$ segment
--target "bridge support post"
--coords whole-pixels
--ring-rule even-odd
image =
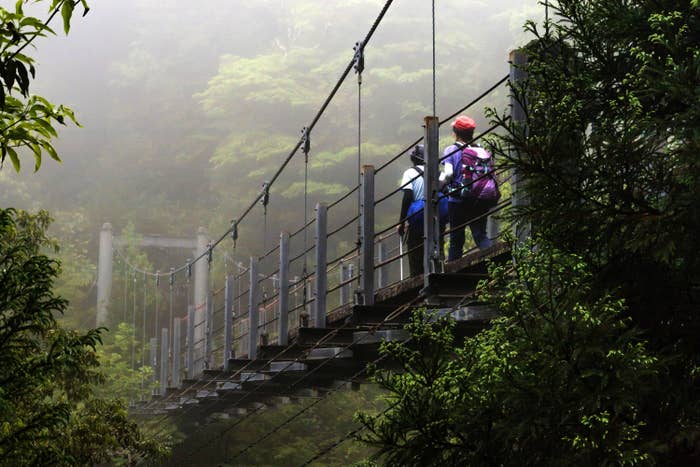
[[[361,195],[360,218],[361,222],[360,253],[360,272],[359,290],[356,291],[357,303],[363,305],[374,305],[374,174],[374,166],[370,165],[365,165],[362,167],[360,191]]]
[[[113,250],[112,246],[113,240],[112,227],[110,223],[104,223],[100,232],[99,239],[98,266],[97,291],[97,305],[96,322],[97,326],[102,326],[107,322],[109,304],[111,292],[113,261]]]
[[[181,344],[181,326],[182,320],[176,317],[173,321],[173,333],[172,356],[171,355],[172,361],[171,384],[174,387],[180,387],[180,374]]]
[[[281,232],[280,237],[279,278],[279,287],[278,298],[279,306],[278,329],[278,344],[285,347],[288,343],[289,315],[289,267],[290,263],[289,252],[289,232]]]
[[[232,348],[233,334],[232,336],[233,312],[233,297],[235,272],[233,275],[226,275],[224,291],[224,331],[223,354],[223,363],[222,368],[227,372],[229,368],[229,359],[233,358]]]
[[[194,342],[198,343],[194,347],[196,361],[192,361],[197,367],[192,369],[198,374],[202,369],[202,363],[205,352],[206,332],[206,303],[208,290],[209,274],[209,268],[206,256],[208,248],[208,236],[205,227],[199,227],[197,235],[197,247],[195,253],[195,258],[202,257],[193,264],[194,275],[193,304],[195,308],[195,314],[193,320],[195,328]]]
[[[211,368],[212,360],[212,353],[213,345],[212,341],[213,337],[213,330],[214,326],[213,319],[214,302],[212,290],[209,290],[207,295],[206,306],[206,318],[205,326],[206,330],[205,341],[205,356],[204,365],[206,369]]]
[[[441,251],[439,227],[438,204],[439,185],[438,181],[439,175],[439,119],[435,116],[428,116],[424,118],[425,123],[426,161],[424,173],[424,189],[426,200],[424,207],[424,253],[423,257],[424,269],[424,286],[428,288],[428,274],[442,272]]]
[[[249,289],[249,302],[248,306],[249,312],[249,339],[248,358],[253,361],[257,356],[257,349],[259,338],[259,306],[258,293],[259,289],[258,278],[258,262],[254,257],[250,257],[249,280],[250,280]]]
[[[187,379],[193,379],[195,374],[195,335],[195,309],[193,305],[188,305],[187,320],[187,342],[186,357]]]
[[[527,62],[527,56],[523,50],[516,49],[510,52],[510,75],[509,79],[511,88],[518,89],[527,77],[527,73],[525,69]],[[526,117],[524,109],[514,92],[511,90],[510,100],[511,108],[511,119],[517,130],[527,134]],[[512,185],[512,205],[516,207],[526,205],[527,199],[519,172],[515,171],[513,174]],[[519,244],[522,244],[531,234],[531,226],[528,224],[519,223],[514,226],[514,234]]]
[[[158,379],[158,371],[157,373],[158,365],[158,341],[157,337],[151,337],[149,340],[149,366],[153,369],[152,382]]]
[[[344,305],[349,302],[349,283],[344,285],[340,285],[339,294],[339,305]],[[342,261],[339,268],[339,283],[341,284],[347,280],[352,276],[348,274],[349,268],[348,270],[349,265]]]
[[[325,204],[321,203],[317,203],[316,208],[316,257],[315,286],[315,293],[313,323],[313,327],[322,328],[326,327],[326,308],[327,276],[326,264],[327,262],[327,208]]]
[[[169,341],[168,328],[162,328],[161,331],[160,363],[160,386],[160,395],[165,395],[167,389],[168,379],[168,359]]]
[[[386,286],[388,281],[387,278],[387,269],[386,265],[382,265],[377,268],[378,272],[377,279],[377,287],[381,288]],[[378,249],[377,253],[378,257],[378,263],[380,264],[384,262],[387,257],[387,253],[386,242],[383,240],[379,240],[378,245]]]

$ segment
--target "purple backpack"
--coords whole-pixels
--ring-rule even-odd
[[[456,193],[456,197],[472,200],[490,200],[497,201],[501,196],[497,181],[494,176],[494,165],[493,160],[489,152],[480,147],[475,147],[465,146],[462,150],[461,156],[457,162],[455,181],[456,188],[460,190]]]

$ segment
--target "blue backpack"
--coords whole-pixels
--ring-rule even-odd
[[[413,201],[409,207],[407,215],[407,220],[409,224],[409,229],[418,232],[423,232],[424,216],[423,210],[424,212],[425,199],[419,199]],[[448,221],[448,198],[442,193],[438,193],[438,209],[439,213],[440,227],[444,228]],[[417,167],[413,168],[423,177],[423,171]]]

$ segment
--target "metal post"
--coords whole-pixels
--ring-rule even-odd
[[[361,195],[361,236],[360,259],[360,288],[357,292],[358,304],[367,305],[374,305],[374,167],[371,165],[363,165],[361,175],[361,185],[360,189]]]
[[[522,100],[526,96],[522,93],[516,94],[513,89],[518,90],[521,86],[522,82],[527,78],[527,73],[525,69],[527,62],[527,57],[523,51],[517,49],[510,52],[510,78],[511,93],[510,97],[511,111],[511,120],[516,131],[521,131],[527,135],[526,116],[522,103],[518,99],[518,94]],[[513,206],[522,206],[527,204],[526,195],[523,190],[522,181],[518,172],[514,171],[512,181],[512,202]],[[531,235],[531,227],[529,224],[517,223],[514,227],[514,234],[519,244],[523,242]]]
[[[424,207],[424,253],[423,257],[424,267],[424,286],[428,287],[428,274],[442,272],[442,264],[440,260],[440,240],[438,208],[437,204],[439,191],[438,179],[439,175],[439,119],[435,116],[426,116],[425,120],[426,161],[424,173],[424,189],[426,200]]]
[[[228,371],[229,367],[229,359],[233,358],[232,348],[233,336],[233,330],[232,326],[233,322],[233,296],[235,273],[226,276],[225,282],[224,299],[224,331],[223,354],[223,367],[224,371]]]
[[[339,293],[339,305],[345,305],[349,300],[349,284],[345,284],[340,286]],[[341,262],[339,270],[339,283],[341,284],[347,280],[350,276],[348,274],[348,266],[343,262]]]
[[[203,311],[207,298],[208,291],[209,267],[206,256],[208,248],[208,238],[206,228],[200,227],[197,234],[197,247],[195,253],[195,258],[205,255],[193,264],[194,279],[193,302],[196,311],[194,319],[195,331],[195,342],[204,342],[206,330],[206,315]],[[201,366],[199,359],[203,354],[201,345],[196,351],[199,365]]]
[[[110,223],[105,223],[102,227],[99,237],[98,269],[97,290],[97,305],[96,322],[97,326],[102,326],[107,322],[109,302],[110,300],[112,280],[113,256],[112,242],[113,243],[112,227]]]
[[[149,366],[152,368],[153,372],[152,380],[155,380],[157,378],[158,356],[158,340],[155,336],[149,339]]]
[[[499,221],[491,214],[487,219],[487,235],[489,239],[493,239],[497,237],[499,233],[500,229]]]
[[[194,379],[194,346],[195,332],[194,328],[195,310],[193,305],[188,305],[187,320],[187,332],[186,355],[186,361],[187,375],[188,379]]]
[[[399,262],[400,274],[400,280],[402,280],[405,278],[404,271],[404,245],[402,240],[399,236],[399,252],[400,258]]]
[[[294,287],[294,291],[293,295],[294,299],[293,309],[296,309],[299,305],[299,287],[300,277],[295,275],[293,279]],[[296,311],[296,324],[298,328],[300,325],[300,317],[301,311]]]
[[[168,359],[169,341],[168,328],[162,328],[161,332],[160,373],[160,394],[165,395],[167,389],[168,381]]]
[[[213,316],[214,304],[213,293],[210,289],[207,296],[206,309],[206,321],[205,325],[206,327],[205,352],[205,359],[204,364],[206,369],[210,368],[212,363],[213,333],[214,324],[213,321]]]
[[[288,344],[289,314],[289,267],[290,263],[289,252],[289,232],[282,232],[280,235],[279,282],[279,291],[278,295],[279,299],[278,337],[278,344],[284,346]]]
[[[324,328],[326,324],[326,312],[327,272],[326,268],[327,258],[327,208],[325,204],[321,203],[317,203],[316,208],[316,260],[315,283],[315,295],[313,321],[313,327]]]
[[[194,303],[196,307],[203,304],[206,299],[208,287],[208,266],[206,257],[203,257],[193,264],[194,281]],[[207,230],[203,227],[199,227],[197,234],[197,246],[195,252],[195,258],[205,255],[208,249],[208,239]]]
[[[180,354],[181,350],[181,319],[175,318],[173,322],[172,366],[171,381],[171,387],[180,387],[180,364],[181,358]]]
[[[251,256],[250,261],[249,276],[250,280],[249,293],[249,342],[248,357],[251,361],[257,357],[257,348],[259,337],[259,325],[258,276],[258,265],[257,260]]]
[[[309,298],[313,296],[313,285],[311,280],[307,280],[304,285],[306,291],[305,295],[307,304],[306,302],[304,309],[304,313],[300,317],[300,327],[311,327],[309,320],[313,313],[313,301]]]
[[[377,285],[379,289],[386,286],[388,281],[387,278],[387,272],[386,265],[382,265],[377,268],[378,272],[377,277]],[[384,240],[379,240],[378,243],[378,252],[377,250],[379,264],[383,263],[386,259],[387,255],[386,248],[386,244]]]

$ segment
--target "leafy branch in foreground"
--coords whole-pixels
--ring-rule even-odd
[[[83,333],[64,329],[56,322],[56,316],[63,314],[67,307],[67,301],[53,293],[54,280],[60,271],[59,263],[43,254],[42,249],[56,246],[45,234],[50,221],[48,214],[42,211],[35,216],[11,209],[1,209],[0,214],[0,342],[0,456],[7,465],[88,465],[148,454],[153,459],[162,458],[166,449],[162,442],[145,439],[135,423],[129,420],[123,401],[96,397],[95,387],[102,381],[96,349],[101,343],[103,329],[93,329]]]
[[[35,161],[34,170],[39,170],[44,152],[57,161],[61,161],[51,141],[57,136],[55,124],[65,125],[68,120],[78,125],[73,112],[70,108],[60,105],[56,106],[43,97],[29,94],[30,81],[36,76],[35,60],[23,52],[36,38],[56,34],[48,25],[60,11],[66,35],[69,30],[74,8],[78,3],[82,3],[85,15],[89,9],[85,0],[52,0],[47,19],[43,21],[38,18],[24,14],[23,6],[28,0],[18,0],[13,12],[0,7],[0,169],[8,156],[16,171],[20,171],[20,156],[23,152],[33,155]]]
[[[641,335],[630,323],[623,300],[593,290],[590,270],[579,256],[563,253],[540,243],[536,251],[521,249],[515,253],[515,267],[492,266],[492,284],[482,288],[480,299],[492,304],[501,314],[491,327],[468,339],[456,352],[453,346],[453,325],[424,312],[416,313],[408,327],[413,337],[409,343],[386,343],[382,351],[398,364],[400,370],[376,373],[376,381],[389,391],[389,409],[382,417],[358,416],[367,431],[360,439],[378,449],[377,458],[389,465],[591,465],[683,464],[693,457],[700,433],[697,427],[698,404],[692,402],[693,380],[668,388],[668,363],[650,350]]]

